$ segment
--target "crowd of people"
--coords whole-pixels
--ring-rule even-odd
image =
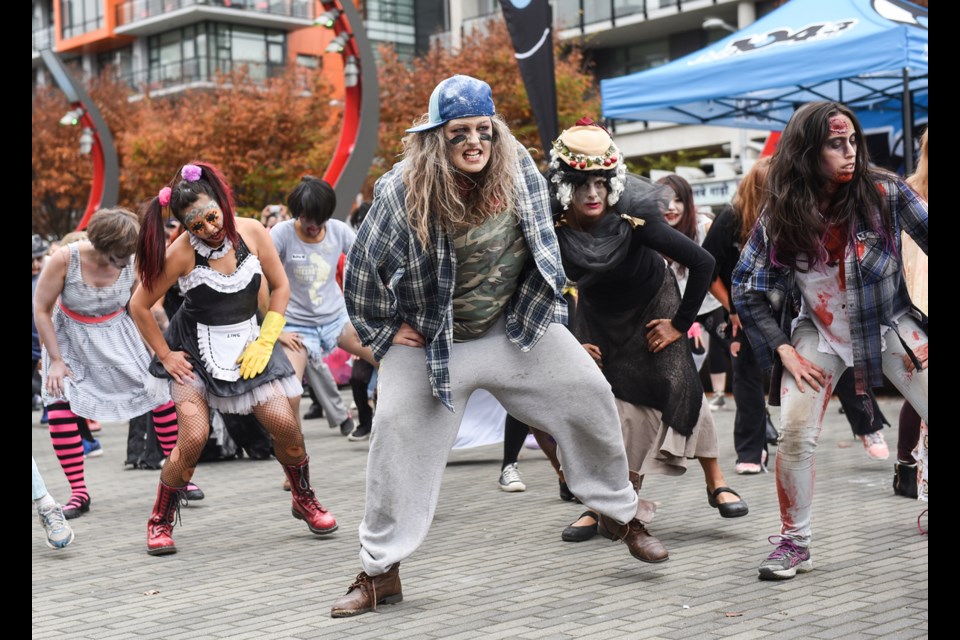
[[[731,205],[714,217],[698,212],[689,182],[674,174],[655,182],[630,173],[611,132],[585,116],[554,139],[545,174],[511,132],[484,80],[457,74],[436,85],[427,112],[405,132],[402,157],[375,185],[373,197],[344,222],[332,218],[337,196],[328,182],[306,175],[281,205],[267,205],[260,220],[238,217],[228,179],[206,161],[186,163],[136,214],[122,207],[100,210],[90,219],[85,238],[50,253],[45,240],[34,235],[34,364],[54,450],[72,491],[63,506],[50,496],[34,461],[33,499],[50,548],[63,549],[75,539],[68,520],[90,511],[91,493],[84,480],[85,437],[91,420],[124,421],[149,412],[166,457],[147,527],[146,550],[151,556],[176,553],[173,532],[182,504],[203,496],[192,480],[210,431],[211,413],[252,414],[270,435],[291,496],[291,513],[319,537],[336,533],[340,524],[316,496],[299,405],[307,381],[329,424],[354,441],[369,441],[363,518],[359,528],[359,573],[330,609],[333,617],[351,617],[403,600],[399,566],[419,549],[430,529],[447,460],[473,392],[483,390],[506,411],[500,489],[522,491],[516,456],[530,433],[558,473],[561,497],[587,509],[560,533],[562,541],[579,542],[598,534],[621,543],[639,562],[664,563],[670,551],[650,530],[658,505],[640,494],[646,474],[681,475],[695,457],[703,473],[708,505],[726,519],[749,515],[747,501],[725,479],[724,468],[742,476],[766,472],[770,449],[767,403],[781,408],[774,469],[780,505],[780,532],[769,537],[776,548],[758,567],[759,579],[782,580],[810,570],[815,453],[826,405],[848,371],[844,407],[869,456],[884,459],[883,418],[872,392],[887,378],[903,396],[894,492],[927,500],[927,355],[925,267],[912,260],[911,283],[904,276],[909,238],[927,254],[926,132],[917,173],[908,180],[870,165],[857,115],[839,103],[815,102],[801,106],[787,124],[774,156],[757,161],[746,174]],[[350,385],[357,411],[356,425],[324,360],[338,347],[354,357]],[[736,423],[733,434],[719,434],[710,411],[722,408],[726,380],[717,376],[730,358]],[[736,460],[719,460],[721,437],[733,438]],[[699,369],[709,360],[713,396],[706,395]],[[176,307],[160,312],[173,291],[180,299]]]

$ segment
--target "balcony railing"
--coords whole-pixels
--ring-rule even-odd
[[[204,6],[234,9],[249,12],[308,19],[314,19],[313,3],[311,0],[129,0],[116,6],[116,24],[120,26],[148,19],[180,9],[197,6]]]
[[[644,14],[648,12],[668,7],[675,7],[679,10],[683,10],[682,5],[692,2],[702,2],[702,0],[557,0],[555,7],[556,25],[559,30],[578,28],[596,23],[606,22],[635,14]]]
[[[157,91],[176,88],[197,83],[214,82],[219,74],[226,74],[245,67],[249,77],[255,82],[261,82],[269,78],[280,77],[288,68],[283,64],[259,63],[242,61],[218,60],[207,57],[199,57],[172,63],[152,66],[148,69],[122,75],[120,79],[137,92]]]

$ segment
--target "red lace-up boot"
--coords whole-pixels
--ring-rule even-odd
[[[336,531],[339,527],[335,518],[317,499],[309,481],[309,455],[301,463],[293,465],[282,465],[290,484],[292,496],[292,513],[295,518],[305,521],[312,533],[319,535],[327,535]]]
[[[147,553],[151,555],[163,555],[178,552],[171,534],[175,523],[179,518],[179,507],[181,499],[181,490],[167,485],[160,481],[158,485],[158,492],[151,516],[148,521],[147,530]]]

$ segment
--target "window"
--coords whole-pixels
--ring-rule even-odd
[[[62,38],[67,39],[104,27],[103,3],[97,0],[61,0]]]
[[[322,68],[322,58],[318,56],[302,54],[297,54],[296,59],[296,65],[299,67],[309,69],[318,69]]]
[[[251,78],[260,80],[280,74],[285,66],[286,40],[284,32],[222,23],[205,22],[150,37],[148,41],[149,79],[151,84],[168,85],[210,79],[217,73],[230,73],[243,64],[248,67]]]

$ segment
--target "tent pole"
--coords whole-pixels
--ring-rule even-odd
[[[914,169],[913,148],[913,134],[912,130],[913,126],[912,105],[913,96],[909,88],[909,68],[903,67],[903,107],[902,111],[903,117],[903,129],[904,163],[905,175],[908,176],[912,174]]]

